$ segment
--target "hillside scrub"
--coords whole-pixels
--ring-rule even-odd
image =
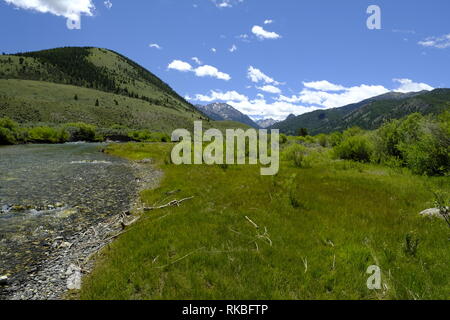
[[[366,162],[370,162],[392,166],[408,167],[413,173],[421,175],[448,175],[450,171],[450,113],[446,112],[435,118],[414,113],[403,119],[390,121],[375,131],[367,132],[357,128],[348,129],[341,136],[341,141],[336,141],[337,133],[330,134],[328,139],[333,140],[335,156],[342,159]]]
[[[95,126],[81,122],[64,124],[57,126],[44,126],[40,125],[31,127],[23,127],[16,122],[8,118],[0,118],[0,145],[8,145],[32,143],[49,143],[49,144],[81,141],[88,142],[99,142],[106,141],[110,137],[114,137],[125,140],[131,141],[132,140],[140,142],[170,142],[170,136],[164,133],[156,132],[152,132],[148,130],[136,131],[120,125],[115,125],[110,128],[98,128]]]

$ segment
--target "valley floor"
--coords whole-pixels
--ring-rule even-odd
[[[168,163],[172,144],[137,144],[114,145],[108,148],[109,153],[135,160],[151,157],[164,172],[164,178],[158,189],[142,191],[142,200],[149,206],[166,204],[173,200],[195,197],[177,206],[148,212],[122,236],[103,251],[92,274],[86,277],[80,295],[81,299],[450,299],[450,231],[444,220],[419,217],[419,212],[433,206],[433,190],[450,191],[450,179],[415,176],[405,171],[345,161],[336,161],[328,157],[326,150],[306,168],[297,168],[290,162],[284,161],[277,177],[262,177],[258,166],[176,166]],[[366,269],[372,265],[381,267],[383,288],[379,290],[368,290]]]

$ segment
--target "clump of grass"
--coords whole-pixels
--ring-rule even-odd
[[[418,248],[420,243],[420,239],[413,233],[408,233],[405,237],[404,251],[406,255],[413,257],[415,257],[417,256]]]

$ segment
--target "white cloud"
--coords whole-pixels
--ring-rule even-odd
[[[273,22],[273,20],[269,19],[265,20],[264,23],[265,25],[270,24],[274,23]]]
[[[362,101],[366,99],[387,93],[391,91],[383,86],[379,85],[367,85],[363,84],[358,86],[348,87],[331,83],[325,80],[321,81],[311,82],[304,82],[305,88],[301,91],[299,95],[294,95],[290,97],[281,95],[277,100],[292,103],[302,103],[312,105],[317,105],[326,108],[335,108]],[[432,90],[434,88],[424,83],[416,83],[409,79],[394,79],[394,81],[400,85],[392,91],[405,93],[410,92],[415,92],[425,90]]]
[[[335,108],[350,104],[359,102],[363,100],[389,92],[389,90],[382,86],[376,85],[367,85],[363,84],[358,86],[350,87],[346,87],[339,85],[333,84],[325,80],[321,81],[311,82],[304,82],[305,88],[301,91],[299,95],[295,95],[288,97],[282,95],[276,100],[292,103],[301,103],[320,106],[324,108]]]
[[[216,7],[221,8],[229,8],[234,7],[232,6],[237,3],[241,3],[244,1],[242,0],[212,0]]]
[[[272,78],[263,73],[262,71],[252,66],[251,66],[248,68],[248,72],[247,76],[251,81],[255,83],[262,82],[269,84],[279,85],[280,83],[276,81]]]
[[[423,46],[426,47],[432,47],[440,49],[444,49],[450,47],[450,34],[449,34],[438,37],[429,37],[422,41],[419,41],[418,44]]]
[[[400,84],[399,88],[393,90],[395,91],[404,93],[413,92],[417,92],[425,90],[430,91],[434,89],[434,88],[427,84],[423,83],[416,83],[409,79],[393,79],[393,81]]]
[[[281,90],[278,88],[274,86],[270,85],[266,85],[262,87],[258,87],[256,88],[262,91],[274,94],[281,94]]]
[[[196,94],[195,98],[190,99],[203,102],[210,102],[219,100],[222,101],[229,101],[238,102],[247,101],[248,99],[246,96],[239,93],[235,91],[229,91],[224,93],[216,91],[211,91],[209,95]]]
[[[232,53],[234,52],[237,51],[237,47],[234,43],[231,48],[228,50]]]
[[[279,39],[281,36],[275,32],[270,32],[265,30],[263,27],[255,25],[252,29],[252,33],[262,40],[265,39]]]
[[[221,72],[215,67],[209,65],[205,65],[197,67],[198,68],[193,68],[191,64],[180,60],[173,60],[168,66],[168,70],[175,70],[183,72],[194,72],[196,76],[201,77],[211,77],[227,81],[231,79],[231,76],[225,73]]]
[[[192,57],[191,60],[193,60],[196,64],[201,65],[203,64],[201,60],[200,59],[196,57]]]
[[[215,48],[211,48],[211,52],[216,53],[217,51],[217,49]]]
[[[216,67],[206,65],[199,67],[195,69],[195,74],[199,77],[207,77],[205,76],[213,77],[218,79],[227,81],[231,79],[230,75],[227,74],[219,71]]]
[[[323,80],[322,81],[308,82],[303,82],[304,87],[311,89],[325,91],[341,91],[345,89],[343,86],[330,83],[329,81]]]
[[[81,14],[82,15],[92,16],[95,9],[95,7],[92,0],[24,0],[3,0],[10,4],[11,4],[19,8],[29,10],[34,10],[43,13],[49,13],[57,16],[61,16],[74,21],[80,21]]]
[[[273,118],[277,120],[284,120],[289,115],[293,113],[298,115],[318,109],[317,107],[307,107],[282,101],[275,101],[271,103],[265,100],[263,95],[258,94],[256,99],[252,100],[246,96],[235,91],[229,91],[224,93],[215,91],[211,91],[209,95],[204,95],[198,94],[193,98],[187,97],[189,100],[205,102],[221,101],[226,103],[255,119],[258,118]]]
[[[106,0],[105,2],[104,0],[104,4],[106,8],[111,9],[113,5],[111,1],[110,0]]]
[[[168,69],[177,70],[177,71],[186,72],[193,71],[193,70],[192,66],[188,63],[180,60],[174,60],[168,65]]]
[[[163,48],[158,44],[156,43],[151,43],[153,44],[149,44],[149,45],[150,48],[154,48],[160,50]]]

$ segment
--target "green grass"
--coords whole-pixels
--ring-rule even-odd
[[[84,122],[102,128],[109,128],[115,125],[120,125],[130,128],[164,132],[169,134],[177,128],[193,129],[193,122],[200,119],[199,114],[186,111],[173,109],[151,104],[145,101],[96,90],[73,86],[40,81],[7,79],[0,79],[0,118],[8,117],[24,125],[47,124],[58,125],[73,122]],[[204,121],[205,128],[213,126],[221,129],[232,128],[247,128],[247,126],[232,122],[208,122]],[[100,106],[95,106],[98,98]]]
[[[180,206],[146,213],[141,220],[101,253],[94,272],[86,278],[80,295],[81,299],[450,299],[450,266],[447,261],[450,254],[449,230],[444,221],[421,218],[417,213],[432,206],[433,196],[431,190],[450,191],[449,179],[414,176],[401,169],[394,170],[373,165],[330,160],[329,151],[320,148],[310,149],[306,157],[310,165],[302,169],[296,167],[292,161],[283,161],[279,174],[273,178],[260,176],[258,166],[176,166],[166,163],[172,144],[114,144],[108,150],[111,154],[131,159],[154,158],[165,175],[159,188],[142,192],[142,198],[148,206],[191,196],[196,197]],[[381,266],[384,289],[379,291],[367,290],[367,267],[375,264]],[[405,250],[406,237],[420,240],[415,256]],[[164,193],[179,189],[181,193],[168,197]],[[246,218],[246,216],[258,225],[258,230]]]

